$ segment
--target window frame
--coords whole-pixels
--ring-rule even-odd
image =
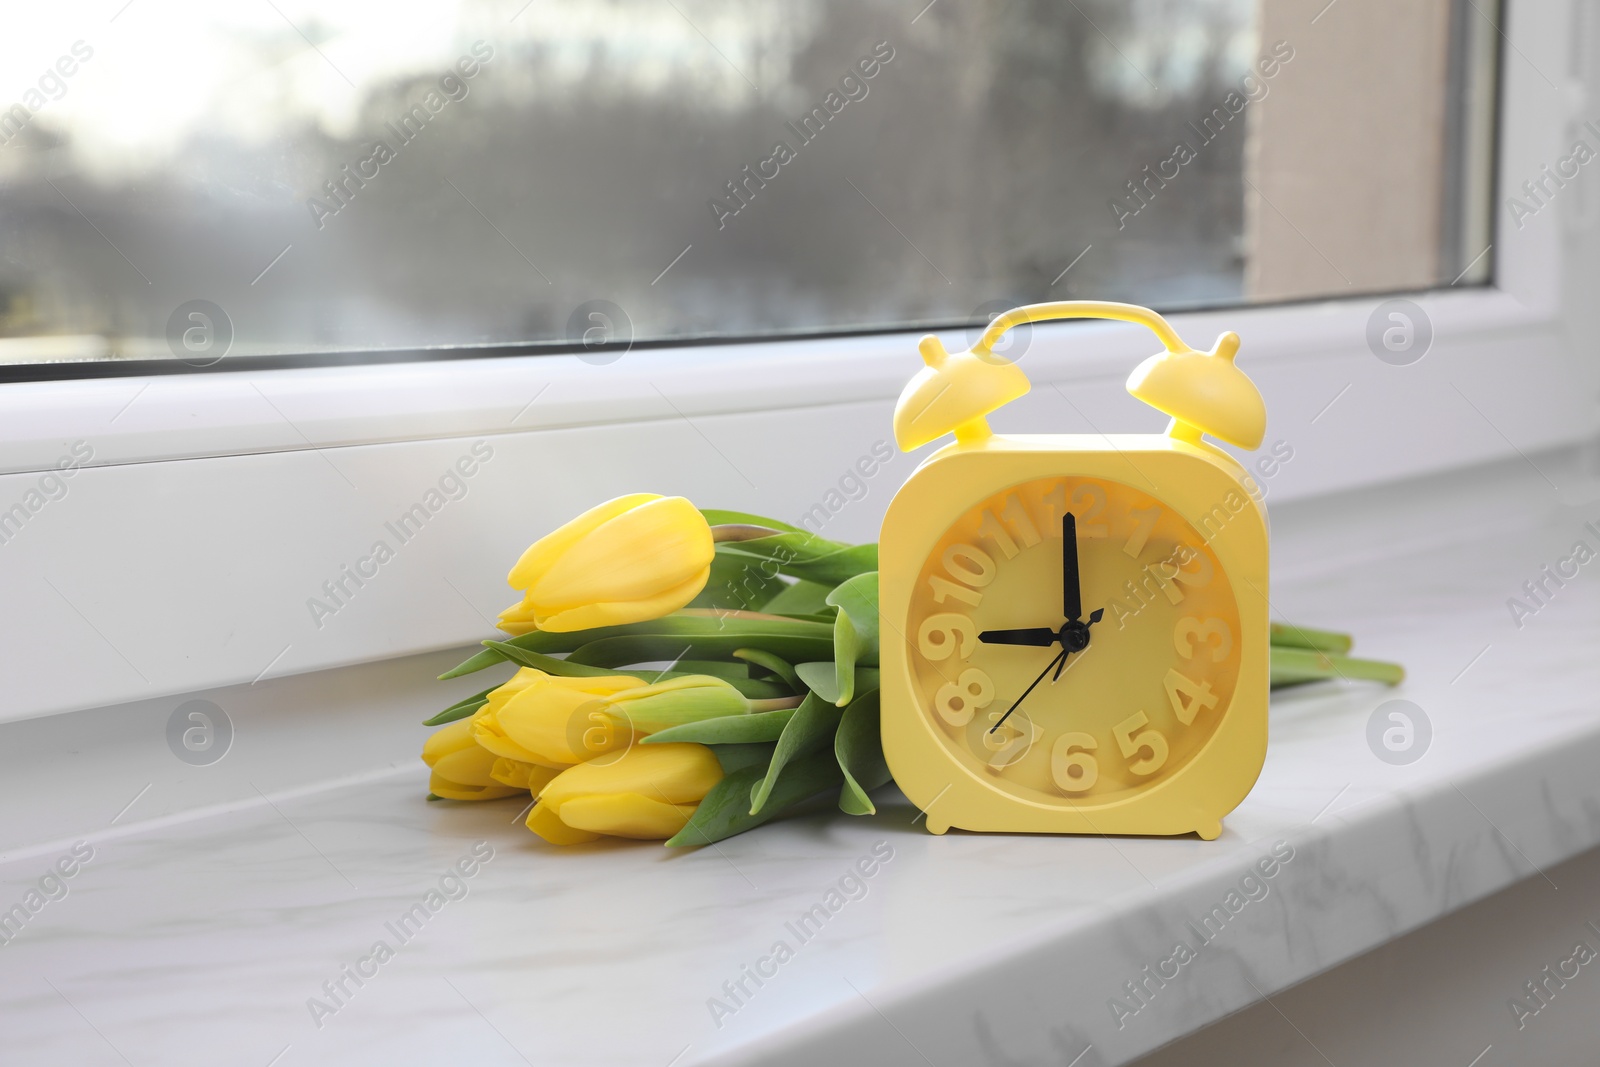
[[[55,520],[117,534],[131,504],[180,481],[186,463],[230,464],[282,453],[281,475],[262,481],[263,507],[295,508],[304,490],[288,460],[311,451],[358,449],[400,483],[435,475],[426,445],[440,440],[551,435],[576,427],[608,428],[622,455],[650,454],[688,421],[700,436],[763,421],[793,428],[814,420],[848,420],[870,436],[889,436],[885,412],[916,365],[917,331],[638,346],[614,362],[598,366],[573,355],[522,355],[14,382],[0,387],[0,507],[82,440],[92,441],[99,493]],[[1367,318],[1384,296],[1176,313],[1168,318],[1197,347],[1230,328],[1246,339],[1239,359],[1268,393],[1274,420],[1291,420],[1314,445],[1274,499],[1294,499],[1488,460],[1511,459],[1589,438],[1596,428],[1593,407],[1571,395],[1570,339],[1581,307],[1572,295],[1597,281],[1592,261],[1568,239],[1581,198],[1573,194],[1519,229],[1506,223],[1504,198],[1496,195],[1492,285],[1408,294],[1432,319],[1435,354],[1416,365],[1434,390],[1472,381],[1480,409],[1460,417],[1487,420],[1438,443],[1429,427],[1406,425],[1405,390],[1381,385],[1334,396],[1338,381],[1399,383],[1402,370],[1377,361],[1364,342]],[[110,653],[86,663],[44,655],[19,664],[13,695],[0,720],[108,704],[438,649],[482,638],[481,618],[374,620],[280,668],[263,670],[275,643],[194,649],[141,673]],[[1567,45],[1574,9],[1566,0],[1506,0],[1495,172],[1498,190],[1511,190],[1561,154],[1587,98],[1580,92],[1555,93],[1538,70],[1563,71],[1579,82]],[[1141,331],[1114,323],[1064,323],[1034,328],[1025,363],[1036,392],[1112,390],[1153,345]],[[17,618],[58,622],[81,648],[104,648],[89,614],[131,612],[141,586],[102,574],[93,611],[70,611],[30,573],[67,574],[83,568],[76,539],[40,537],[22,554],[0,545],[0,570],[30,571],[0,582]],[[799,515],[837,471],[837,461],[793,447],[768,508]],[[237,588],[175,591],[176,602],[151,612],[147,626],[246,611]],[[256,542],[231,546],[261,569],[247,587],[264,592],[287,581],[275,531],[263,527]],[[203,499],[178,499],[162,520],[203,538],[219,521]],[[465,567],[471,551],[460,542],[439,552]],[[854,521],[887,505],[888,492],[879,493]],[[1320,419],[1331,399],[1346,407],[1338,418]],[[936,330],[955,349],[966,331]],[[1059,430],[1031,416],[1021,429]],[[150,565],[183,566],[181,551]]]

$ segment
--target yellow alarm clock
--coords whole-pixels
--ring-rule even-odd
[[[997,317],[970,351],[950,355],[933,335],[918,345],[925,364],[899,397],[894,419],[896,442],[906,452],[953,433],[912,475],[889,506],[880,538],[882,748],[895,781],[925,815],[929,830],[1175,835],[1193,832],[1208,841],[1253,786],[1265,756],[1269,679],[1268,534],[1265,510],[1249,490],[1244,467],[1204,436],[1254,450],[1265,433],[1265,406],[1257,387],[1233,364],[1240,338],[1225,332],[1208,353],[1189,348],[1159,314],[1130,304],[1061,301],[1018,308]],[[1025,323],[1068,318],[1108,318],[1146,325],[1167,349],[1137,366],[1127,382],[1130,393],[1173,419],[1164,435],[996,435],[985,417],[1031,389],[1024,372],[992,351],[1006,330]]]

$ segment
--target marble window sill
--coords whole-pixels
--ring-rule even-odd
[[[520,804],[427,805],[416,722],[455,691],[426,681],[453,652],[197,694],[227,710],[236,732],[227,758],[206,768],[178,763],[164,741],[174,698],[0,726],[0,910],[12,908],[78,845],[93,852],[0,948],[7,1062],[338,1064],[907,1064],[1120,1064],[1600,843],[1600,562],[1584,567],[1518,629],[1505,603],[1581,540],[1600,548],[1600,502],[1569,494],[1564,504],[1523,462],[1288,505],[1275,514],[1274,616],[1358,633],[1357,651],[1405,662],[1412,677],[1400,691],[1330,684],[1281,693],[1273,700],[1271,748],[1259,784],[1214,841],[925,834],[913,807],[886,789],[876,819],[805,816],[693,853],[617,843],[556,852],[513,824]],[[1433,726],[1427,754],[1408,766],[1381,762],[1367,744],[1368,717],[1394,697],[1418,704]],[[425,919],[397,925],[475,847],[478,862]],[[1170,963],[1181,941],[1195,958]]]

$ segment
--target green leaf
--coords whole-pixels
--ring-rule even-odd
[[[712,745],[777,741],[798,709],[789,708],[775,711],[718,717],[671,727],[652,734],[642,740],[643,744],[690,742]]]
[[[787,615],[815,615],[825,613],[828,606],[829,587],[815,582],[801,580],[785,585],[783,589],[761,606],[763,612]]]
[[[831,661],[796,664],[795,670],[806,687],[828,702],[837,704],[839,700],[838,676],[835,664]],[[853,690],[859,694],[879,687],[881,672],[876,668],[858,668],[854,672]]]
[[[829,541],[805,532],[795,532],[736,542],[723,542],[717,550],[732,555],[742,555],[772,562],[784,574],[825,585],[834,586],[861,573],[878,570],[877,544],[850,545]]]
[[[638,678],[648,683],[670,680],[692,674],[708,673],[727,681],[743,695],[752,699],[766,699],[791,695],[791,690],[750,678],[738,668],[726,672],[728,676],[723,677],[725,664],[712,664],[714,671],[687,670],[667,671],[622,669],[625,664],[675,658],[671,655],[645,656],[624,660],[613,667],[601,667],[585,664],[574,655],[561,659],[535,653],[506,642],[484,642],[507,659],[521,666],[532,667],[553,675],[565,677],[606,677],[620,674]],[[661,638],[665,641],[683,641],[678,638]],[[680,661],[679,666],[685,666],[687,661]]]
[[[769,564],[740,555],[718,552],[714,556],[706,586],[687,606],[693,608],[718,608],[740,610],[754,610],[783,590],[787,584]]]
[[[844,777],[839,803],[840,810],[853,815],[874,814],[876,810],[867,793],[891,781],[891,777],[881,746],[879,693],[875,689],[861,695],[847,707],[835,736],[834,752]]]
[[[858,642],[857,662],[867,665],[877,665],[879,661],[879,601],[878,572],[863,573],[844,582],[827,594],[826,603],[838,608],[841,614],[848,616],[854,628]]]
[[[849,615],[842,609],[835,619],[834,634],[835,668],[835,684],[837,692],[833,702],[840,707],[848,704],[854,695],[854,672],[859,649],[857,633]]]
[[[763,772],[770,760],[774,746],[771,742],[760,743],[716,744],[710,747],[721,765],[725,775],[749,768],[754,767]]]
[[[720,617],[716,615],[675,615],[637,623],[561,632],[536,631],[498,641],[498,645],[508,645],[540,654],[569,653],[593,641],[610,638],[650,634],[654,635],[693,636],[709,634],[769,633],[774,631],[799,635],[830,635],[829,625],[800,620],[754,620]],[[438,677],[446,679],[468,674],[505,660],[509,657],[494,647],[489,647]],[[671,660],[676,652],[663,658]]]
[[[732,510],[705,508],[698,509],[709,525],[752,525],[763,526],[790,532],[803,532],[798,527],[764,516]]]
[[[836,704],[839,696],[838,677],[836,665],[832,660],[796,664],[795,670],[808,689],[831,704]]]
[[[730,773],[707,794],[684,829],[665,843],[669,847],[697,846],[714,843],[772,821],[807,799],[838,784],[842,774],[831,752],[819,751],[794,761],[780,783],[769,793],[768,802],[759,814],[750,814],[748,804],[752,789],[762,779],[762,767],[758,764]]]
[[[750,814],[757,814],[767,803],[786,765],[791,761],[825,746],[834,733],[843,714],[842,710],[825,702],[814,694],[808,695],[784,728],[778,740],[771,763],[764,777],[756,783],[750,794]]]
[[[486,649],[475,654],[453,668],[437,676],[439,680],[447,680],[473,673],[486,668],[505,661],[505,656],[490,649]]]
[[[790,663],[780,657],[759,649],[741,648],[733,652],[734,657],[765,669],[778,676],[796,693],[805,687]]]
[[[487,694],[493,690],[485,690],[482,694],[457,703],[437,713],[433,716],[423,721],[422,726],[437,726],[447,724],[472,715],[480,708],[487,704]]]
[[[638,635],[604,638],[588,642],[573,652],[564,663],[613,668],[630,664],[674,659],[681,655],[691,658],[729,658],[735,651],[745,648],[756,648],[774,653],[790,661],[815,659],[832,654],[832,638],[829,628],[813,623],[783,623],[768,620],[763,624],[772,628],[766,632],[733,632],[689,637],[673,635]]]
[[[523,666],[535,668],[550,674],[565,677],[591,677],[608,676],[622,672],[600,669],[567,659],[559,659],[530,651],[507,642],[490,640],[483,642],[487,647],[499,653],[506,659]]]

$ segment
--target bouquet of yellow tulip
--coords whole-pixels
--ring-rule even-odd
[[[835,793],[841,810],[854,816],[875,812],[869,792],[891,780],[879,742],[877,545],[846,545],[762,516],[696,507],[684,498],[635,493],[598,505],[530,546],[507,577],[523,598],[499,616],[509,639],[484,641],[484,649],[441,677],[453,678],[508,662],[519,668],[509,680],[449,707],[425,722],[442,726],[425,744],[422,757],[431,769],[430,799],[477,801],[531,793],[526,826],[552,844],[575,844],[608,836],[665,841],[670,846],[707,844],[758,826],[822,794]],[[1289,626],[1273,627],[1273,684],[1288,685],[1336,676],[1398,682],[1403,672],[1393,665],[1350,659],[1348,636]]]
[[[426,725],[446,724],[424,746],[433,796],[453,800],[484,800],[531,792],[528,828],[554,844],[578,843],[606,835],[702,845],[750,829],[827,790],[838,791],[842,809],[859,815],[875,810],[867,793],[890,780],[878,741],[876,545],[844,545],[764,517],[698,508],[683,498],[634,493],[599,505],[529,547],[507,579],[524,597],[499,617],[508,639],[484,641],[485,649],[442,677],[453,678],[508,661],[519,668],[511,680],[443,710]]]

